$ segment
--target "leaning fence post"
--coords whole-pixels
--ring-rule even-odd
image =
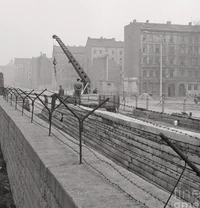
[[[164,96],[162,99],[162,113],[164,113],[165,100]]]
[[[138,96],[136,94],[136,109],[138,106]]]
[[[186,110],[186,98],[184,98],[183,107],[183,111],[185,114]]]
[[[147,95],[146,102],[146,108],[148,111],[149,105],[149,97]]]
[[[31,124],[33,121],[34,107],[34,104],[37,98],[37,96],[33,99],[31,99],[32,101],[32,106],[31,119]],[[39,94],[38,95],[39,96],[43,94],[47,89],[44,90]]]

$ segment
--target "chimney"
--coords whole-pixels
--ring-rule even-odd
[[[171,25],[171,21],[167,21],[167,24],[170,25]]]
[[[135,19],[133,20],[134,24],[137,20]]]
[[[189,22],[190,27],[192,24],[192,22]]]
[[[146,23],[149,23],[149,20],[146,20]]]

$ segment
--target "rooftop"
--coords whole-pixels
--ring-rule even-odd
[[[170,21],[165,22],[167,23],[150,23],[149,20],[146,20],[146,22],[137,22],[137,20],[133,20],[133,22],[130,22],[130,24],[126,26],[133,25],[133,26],[135,25],[140,26],[140,29],[143,30],[150,30],[155,31],[153,30],[160,31],[183,32],[200,32],[200,26],[198,25],[192,25],[192,22],[189,22],[188,25],[172,24],[172,22]]]
[[[124,42],[122,41],[116,41],[115,38],[108,39],[106,38],[101,37],[99,38],[92,38],[88,37],[86,45],[87,47],[87,45],[97,47],[106,47],[117,48],[115,47],[123,48],[124,46]]]
[[[71,53],[84,54],[85,50],[85,47],[83,46],[67,46],[67,47]],[[63,51],[60,46],[58,46],[54,45],[53,48],[53,52],[58,53],[63,53]]]

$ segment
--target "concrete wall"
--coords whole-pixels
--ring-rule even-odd
[[[183,133],[179,133],[172,130],[166,129],[124,116],[102,111],[96,111],[97,116],[93,115],[84,122],[84,126],[83,137],[86,144],[94,148],[129,170],[160,186],[166,190],[171,192],[177,181],[182,171],[184,163],[176,153],[159,138],[158,134],[161,132],[170,138],[173,143],[176,143],[177,147],[197,166],[200,167],[200,157],[199,152],[200,138],[197,138],[198,134],[194,134],[192,137]],[[199,178],[188,166],[176,190],[176,195],[182,196],[185,200],[193,203],[195,201],[199,202],[200,195],[199,188],[200,183]],[[60,115],[63,110],[59,110],[55,113],[53,123],[75,138],[78,138],[78,122],[71,113],[65,110],[64,123],[58,122]],[[80,114],[80,109],[78,109],[78,110]],[[195,192],[196,198],[194,195]]]
[[[42,150],[42,143],[46,142],[46,150],[48,150],[51,139],[49,137],[49,143],[45,138],[41,138],[40,130],[35,131],[33,127],[32,130],[29,123],[27,128],[27,120],[22,117],[18,117],[18,123],[17,120],[13,121],[9,115],[6,113],[0,105],[0,138],[1,146],[6,164],[12,192],[16,206],[18,208],[43,208],[76,207],[75,205],[63,188],[56,179],[56,178],[50,171],[44,163],[36,151]],[[35,149],[34,146],[40,146],[40,148]],[[26,127],[20,130],[21,125]],[[31,137],[35,139],[30,142]],[[43,154],[45,151],[43,149]],[[15,121],[17,124],[16,126]],[[59,194],[62,193],[63,195]]]

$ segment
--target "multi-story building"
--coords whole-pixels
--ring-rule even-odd
[[[48,58],[47,59],[46,54],[41,53],[39,57],[34,58],[33,56],[32,61],[32,71],[31,82],[32,86],[31,88],[37,89],[37,88],[41,89],[48,88],[48,89],[52,87],[52,77],[53,63],[52,58]]]
[[[69,91],[73,90],[73,86],[76,81],[76,80],[78,77],[78,75],[71,63],[69,63],[69,61],[67,57],[59,46],[54,46],[53,49],[53,56],[52,54],[53,59],[55,58],[57,64],[56,65],[56,74],[55,74],[53,69],[53,86],[54,88],[58,88],[58,85],[62,85],[65,90]],[[80,65],[80,66],[84,68],[84,57],[85,59],[84,53],[85,49],[84,46],[67,46],[69,50],[73,55],[76,59]]]
[[[14,62],[15,68],[16,66],[15,75],[15,85],[22,88],[36,89],[43,88],[47,88],[51,87],[52,83],[52,72],[53,66],[52,59],[47,58],[46,55],[41,53],[39,57],[34,58],[15,58]]]
[[[16,66],[15,77],[15,85],[22,88],[30,88],[31,86],[31,82],[32,66],[32,59],[30,58],[15,58],[14,62],[15,68]]]
[[[162,82],[162,93],[169,97],[178,96],[183,96],[192,95],[200,93],[200,26],[194,26],[190,23],[187,25],[175,25],[170,22],[163,24],[151,23],[147,20],[144,24],[135,20],[125,27],[125,56],[124,73],[126,77],[137,77],[139,81],[138,84],[140,93],[146,92],[151,95],[160,95],[160,85]],[[159,78],[161,74],[162,79]]]
[[[116,41],[115,38],[109,39],[104,38],[102,37],[98,39],[88,37],[85,48],[85,69],[89,76],[89,77],[94,75],[92,74],[96,72],[93,71],[93,60],[95,60],[97,58],[108,56],[108,58],[113,60],[116,64],[120,66],[120,67],[123,72],[124,64],[124,42],[120,41]]]

